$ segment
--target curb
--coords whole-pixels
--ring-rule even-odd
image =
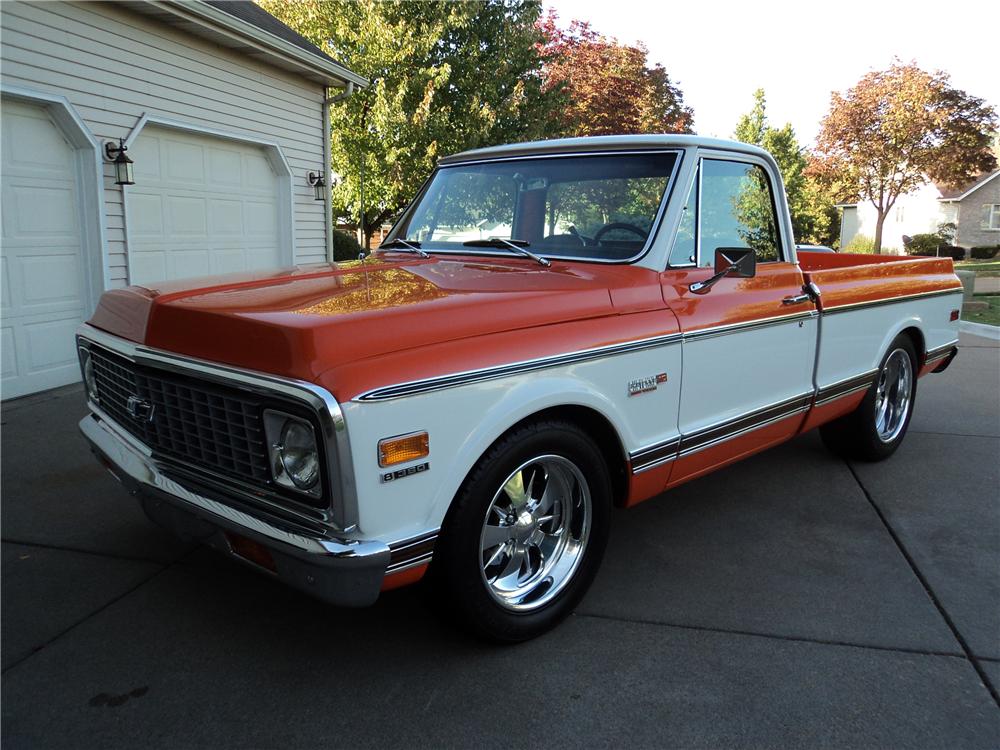
[[[993,340],[1000,340],[1000,327],[991,325],[972,323],[973,322],[960,321],[960,326],[959,328],[961,332]]]

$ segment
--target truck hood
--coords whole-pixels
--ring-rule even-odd
[[[550,268],[514,258],[436,258],[392,263],[373,258],[346,263],[129,288],[105,293],[90,323],[109,332],[152,347],[206,360],[311,381],[333,367],[386,354],[464,338],[607,315],[613,312],[611,287],[624,268],[554,262]]]

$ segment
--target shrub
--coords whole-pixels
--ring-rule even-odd
[[[925,233],[913,235],[905,249],[909,255],[924,256],[935,256],[939,247],[945,244],[939,234]]]
[[[956,261],[960,261],[964,259],[966,254],[966,248],[955,246],[941,245],[937,250],[936,254],[940,257],[950,257]]]
[[[339,262],[344,261],[356,260],[361,251],[360,245],[353,236],[339,230],[333,230],[333,238],[334,260]]]
[[[1000,244],[993,246],[986,246],[972,247],[970,250],[970,257],[974,259],[991,259],[997,256],[998,252],[1000,252]]]
[[[873,238],[859,234],[854,236],[848,244],[842,248],[841,252],[856,254],[872,254],[874,250],[874,242]]]

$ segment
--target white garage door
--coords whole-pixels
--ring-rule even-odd
[[[82,222],[75,151],[44,109],[34,105],[4,99],[2,109],[2,231],[2,279],[0,321],[2,341],[2,397],[10,398],[79,380],[74,339],[75,328],[85,316],[88,296],[82,237]]]
[[[135,185],[126,187],[130,280],[134,284],[287,265],[291,259],[285,256],[279,237],[279,180],[263,147],[172,129],[148,126],[142,130],[129,151],[134,161]]]

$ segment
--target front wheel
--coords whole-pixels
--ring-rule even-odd
[[[900,334],[891,344],[881,363],[874,382],[855,411],[820,428],[822,438],[827,447],[840,455],[870,461],[884,460],[894,453],[904,438],[911,418],[916,394],[916,353],[909,337]]]
[[[495,641],[518,642],[540,635],[570,613],[585,593],[597,572],[607,540],[611,501],[611,485],[605,460],[590,438],[573,424],[548,420],[518,428],[497,441],[473,468],[447,516],[434,557],[432,577],[445,606],[473,631]]]

